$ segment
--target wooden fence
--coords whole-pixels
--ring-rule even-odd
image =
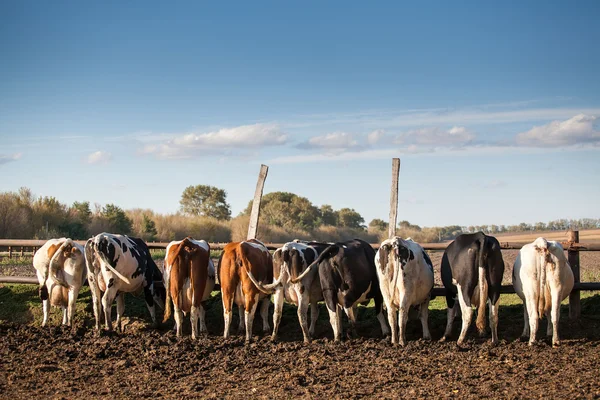
[[[571,231],[569,241],[560,242],[567,253],[567,257],[574,273],[575,285],[569,299],[569,314],[571,318],[578,318],[581,312],[580,299],[580,291],[585,290],[595,291],[600,289],[600,282],[580,282],[580,260],[579,253],[583,251],[600,251],[600,242],[579,243],[579,231]],[[10,258],[17,256],[23,257],[31,255],[47,241],[43,240],[0,239],[0,250],[6,249],[5,253]],[[0,283],[39,284],[36,277],[0,276]],[[420,243],[425,250],[432,251],[444,251],[450,242],[446,243]],[[500,242],[501,248],[505,250],[520,250],[525,242]],[[166,249],[168,243],[162,242],[148,242],[148,247],[152,250]],[[432,293],[437,296],[446,296],[446,288],[435,287]],[[500,293],[515,293],[513,285],[503,285]],[[211,250],[222,250],[227,243],[210,243]],[[270,243],[265,245],[270,249],[274,250],[282,246],[282,243]],[[375,249],[379,249],[379,244],[371,244]],[[84,246],[86,241],[75,241]]]

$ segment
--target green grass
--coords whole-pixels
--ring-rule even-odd
[[[15,257],[11,258],[4,258],[0,259],[0,266],[5,265],[15,266],[16,265],[32,265],[33,261],[32,257]]]

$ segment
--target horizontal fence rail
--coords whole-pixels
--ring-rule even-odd
[[[47,240],[37,240],[33,239],[29,240],[17,239],[0,239],[0,248],[16,248],[31,248],[38,248],[44,245]],[[600,251],[600,242],[580,243],[576,243],[562,240],[561,244],[565,250],[574,251]],[[436,251],[443,251],[452,242],[446,242],[442,243],[419,243],[425,250]],[[522,246],[532,242],[528,241],[526,242],[500,242],[501,248],[505,250],[520,250]],[[166,249],[168,242],[147,242],[149,249],[154,250]],[[211,250],[222,250],[229,243],[210,243]],[[269,249],[274,250],[284,245],[284,243],[264,243]],[[84,240],[74,241],[84,247],[86,241]],[[371,244],[374,249],[378,249],[380,245],[379,243]]]

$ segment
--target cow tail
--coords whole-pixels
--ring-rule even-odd
[[[546,292],[546,268],[547,262],[548,248],[547,241],[542,238],[538,238],[534,243],[534,245],[539,254],[540,258],[538,265],[538,269],[537,273],[539,282],[539,292],[537,304],[538,312],[538,318],[542,318],[545,312],[546,300],[545,296]]]
[[[483,333],[486,327],[486,318],[485,314],[488,295],[488,288],[486,276],[487,243],[487,237],[484,236],[481,241],[480,246],[479,257],[478,274],[479,298],[478,314],[477,315],[476,325],[478,332]]]
[[[67,239],[54,254],[50,261],[49,266],[49,276],[54,283],[64,287],[69,288],[66,282],[58,276],[58,270],[63,266],[59,266],[56,259],[62,255],[64,251],[68,251],[73,245],[72,239]]]
[[[182,258],[181,262],[183,263],[189,272],[190,286],[192,294],[191,295],[191,305],[196,307],[199,305],[194,303],[197,293],[195,293],[196,287],[196,279],[200,279],[200,277],[196,276],[198,272],[193,268],[193,264],[194,256],[199,250],[199,248],[189,241],[187,236],[181,243],[180,251],[180,255]],[[179,294],[180,298],[180,304],[183,304],[183,299],[184,293],[181,289]],[[200,285],[202,286],[202,290],[204,290],[204,285]],[[201,298],[202,293],[198,294]],[[183,284],[181,287],[183,288]]]
[[[167,275],[167,268],[170,268],[169,277],[165,286],[166,297],[165,300],[165,307],[163,319],[163,323],[167,322],[170,318],[172,314],[172,309],[173,309],[171,293],[172,278],[171,274],[174,269],[175,265],[180,266],[180,253],[182,242],[171,249],[171,252],[177,255],[170,260],[169,253],[166,254],[165,261],[165,272],[163,278]]]

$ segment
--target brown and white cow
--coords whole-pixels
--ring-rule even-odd
[[[36,271],[40,286],[39,291],[43,304],[43,317],[42,326],[46,325],[48,320],[50,305],[63,308],[62,325],[71,326],[75,311],[75,305],[80,289],[86,279],[86,270],[83,246],[79,245],[68,238],[49,239],[35,254],[33,260],[33,265]]]
[[[434,274],[432,262],[422,247],[410,239],[405,239],[395,236],[382,242],[375,259],[381,292],[387,309],[388,319],[392,333],[392,344],[397,344],[399,336],[399,342],[403,347],[406,343],[405,330],[410,307],[418,307],[423,331],[423,339],[431,341],[431,335],[428,326],[428,309],[434,282]]]
[[[183,317],[184,313],[190,313],[190,318],[192,329],[192,339],[198,338],[198,319],[200,323],[200,333],[206,333],[207,329],[205,321],[205,311],[202,303],[208,299],[215,285],[215,269],[210,256],[210,246],[205,240],[198,240],[188,237],[180,241],[173,241],[167,246],[164,265],[163,280],[166,291],[166,305],[163,323],[167,321],[171,314],[171,300],[173,304],[177,336],[181,336]]]
[[[553,241],[548,241],[541,237],[522,247],[515,262],[513,272],[513,284],[516,292],[523,301],[524,305],[524,329],[521,337],[529,337],[529,346],[535,342],[539,319],[545,314],[548,320],[547,329],[547,336],[552,336],[552,343],[554,347],[560,345],[558,330],[558,325],[560,314],[560,304],[570,293],[574,285],[574,278],[572,270],[564,254],[564,250],[560,243]]]
[[[219,264],[219,279],[222,295],[224,318],[224,338],[228,338],[233,314],[232,308],[234,301],[240,308],[240,318],[242,306],[244,310],[244,317],[246,336],[246,342],[250,341],[252,334],[252,327],[255,313],[258,303],[262,301],[260,313],[263,321],[263,330],[266,334],[270,329],[268,321],[268,312],[270,301],[270,296],[257,288],[246,272],[250,271],[257,280],[263,282],[271,282],[273,278],[273,263],[271,254],[265,245],[256,239],[246,241],[229,243],[224,249]],[[243,326],[240,319],[240,328]]]

